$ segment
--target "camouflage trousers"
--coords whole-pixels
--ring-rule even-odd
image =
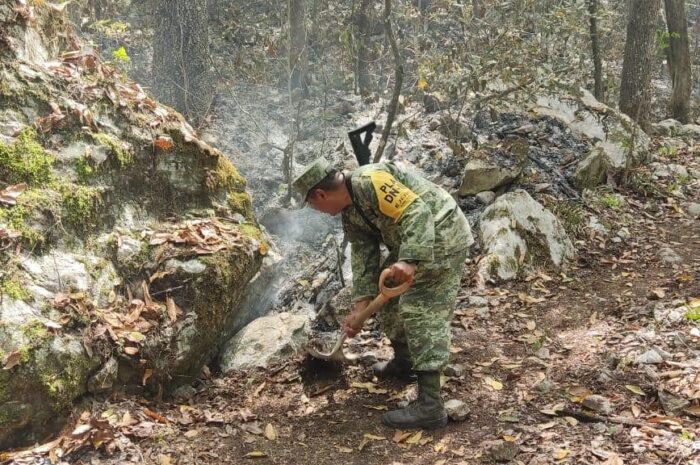
[[[417,371],[440,371],[448,364],[450,353],[450,337],[451,322],[467,254],[467,250],[463,250],[446,257],[442,257],[428,263],[419,263],[411,288],[397,299],[393,299],[376,314],[381,328],[391,341],[407,343],[413,364],[413,369]]]

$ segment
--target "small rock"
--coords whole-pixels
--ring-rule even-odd
[[[666,414],[670,416],[674,416],[684,409],[690,405],[689,401],[681,397],[667,391],[660,389],[658,392],[659,401]]]
[[[612,406],[610,400],[603,396],[599,395],[590,395],[585,398],[583,402],[583,406],[589,409],[597,412],[602,413],[607,415],[612,413]]]
[[[655,350],[651,349],[638,356],[636,360],[636,364],[659,364],[663,362],[663,359],[659,353]]]
[[[489,205],[494,202],[496,198],[496,194],[492,191],[484,191],[477,194],[476,195],[476,199],[481,203],[484,205]]]
[[[372,364],[376,363],[379,361],[377,356],[374,352],[368,351],[370,352],[363,352],[363,353],[359,355],[358,360],[363,364],[369,365]]]
[[[688,214],[693,218],[700,218],[700,203],[690,203],[688,206],[687,211],[688,209]]]
[[[428,127],[430,131],[434,131],[438,129],[439,128],[441,123],[440,122],[439,120],[434,118],[430,120]]]
[[[492,459],[497,462],[509,462],[515,458],[519,451],[519,446],[515,442],[505,441],[501,441],[499,440],[492,444],[489,449],[489,453]]]
[[[534,386],[535,390],[540,393],[545,394],[552,390],[553,384],[549,379],[545,378]]]
[[[481,307],[483,308],[478,308],[475,313],[476,317],[480,319],[489,319],[490,317],[490,311],[488,307]]]
[[[470,307],[484,307],[488,306],[488,301],[485,297],[472,295],[468,297],[468,303]]]
[[[617,236],[615,237],[614,237],[610,240],[614,243],[622,243],[622,238],[621,238]]]
[[[457,399],[451,399],[444,403],[444,406],[448,416],[451,420],[460,422],[466,420],[470,414],[470,410],[468,406],[462,401]]]
[[[548,348],[544,347],[541,347],[535,354],[535,356],[541,359],[546,360],[550,358],[550,352]]]
[[[608,428],[606,424],[604,423],[599,422],[593,424],[592,427],[594,431],[601,434],[606,433],[608,432]]]
[[[465,369],[464,365],[458,364],[450,364],[445,367],[444,373],[446,376],[453,377],[459,377],[463,376],[466,370]]]
[[[109,391],[112,387],[117,378],[118,370],[118,361],[113,357],[111,357],[100,370],[96,373],[88,380],[87,387],[88,391],[94,394],[103,393]]]
[[[673,264],[681,263],[683,260],[674,250],[669,247],[662,247],[658,253],[659,257],[664,263]]]
[[[618,231],[617,236],[623,240],[623,241],[627,241],[631,236],[631,234],[628,228],[624,227]]]
[[[605,226],[600,223],[599,219],[595,216],[590,216],[587,226],[588,229],[602,236],[606,236],[609,234],[609,230]]]
[[[597,379],[599,383],[604,384],[602,385],[608,384],[614,380],[613,376],[610,370],[606,369],[602,369],[598,375]]]
[[[174,390],[172,394],[173,398],[179,400],[188,400],[192,398],[196,394],[196,390],[193,386],[189,385],[183,385]]]

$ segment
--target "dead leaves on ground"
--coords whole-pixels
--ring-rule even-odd
[[[184,225],[176,226],[169,230],[163,230],[150,233],[149,245],[153,246],[165,244],[180,245],[185,245],[191,247],[190,251],[195,254],[200,255],[208,255],[228,248],[234,245],[242,245],[242,237],[239,231],[215,219],[200,219],[186,222]]]

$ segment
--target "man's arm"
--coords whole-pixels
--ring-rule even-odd
[[[351,245],[351,265],[353,276],[352,304],[364,300],[372,299],[378,294],[378,282],[380,271],[380,249],[379,240],[372,235],[363,231],[355,225],[349,222],[344,224],[346,237]]]

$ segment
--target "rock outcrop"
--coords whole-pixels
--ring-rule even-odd
[[[5,1],[0,4],[0,187],[4,189],[0,209],[0,254],[4,264],[0,280],[0,450],[41,440],[61,426],[62,416],[82,394],[112,389],[167,391],[194,379],[219,350],[228,328],[245,323],[246,313],[238,308],[241,295],[268,249],[254,216],[244,180],[221,152],[200,141],[182,116],[150,99],[138,85],[128,80],[74,37],[61,17],[61,8],[46,2]]]
[[[485,209],[480,218],[480,232],[485,253],[478,265],[479,282],[495,282],[517,278],[523,269],[534,264],[552,264],[556,266],[562,266],[575,255],[575,250],[558,218],[536,201],[525,190],[515,190],[497,198],[495,202]]]
[[[553,96],[540,96],[535,107],[530,110],[536,115],[553,117],[563,122],[578,136],[589,140],[592,145],[590,151],[579,163],[574,176],[574,182],[579,189],[594,187],[606,181],[609,173],[649,162],[651,158],[649,136],[628,116],[597,101],[591,93],[584,89],[580,89],[579,94],[565,97]]]

